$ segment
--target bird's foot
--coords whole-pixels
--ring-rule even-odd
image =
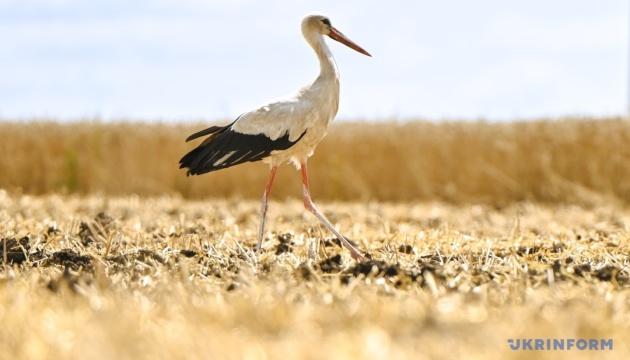
[[[360,261],[364,259],[365,257],[359,252],[355,250],[356,251],[352,251],[351,249],[351,257],[356,261]]]
[[[355,261],[359,261],[364,259],[365,258],[363,254],[346,238],[342,236],[339,239],[345,248],[349,250],[351,256]]]

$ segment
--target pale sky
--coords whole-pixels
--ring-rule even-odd
[[[329,41],[341,73],[341,102],[338,118],[350,119],[411,118],[444,119],[508,119],[571,115],[618,115],[626,112],[628,72],[628,1],[624,0],[477,0],[353,1],[325,0],[315,1],[87,0],[0,0],[0,119],[42,117],[69,119],[85,117],[181,120],[232,118],[265,102],[294,91],[313,80],[319,71],[315,57],[304,41],[299,28],[303,15],[317,12],[329,16],[334,26],[374,55],[367,58],[335,42]]]

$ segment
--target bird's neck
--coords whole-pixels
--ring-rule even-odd
[[[312,34],[305,35],[306,40],[315,52],[318,58],[320,65],[320,73],[319,78],[328,79],[326,78],[338,79],[339,75],[337,67],[334,58],[323,37],[321,34],[316,33]]]

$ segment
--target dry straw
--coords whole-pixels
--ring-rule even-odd
[[[591,203],[599,199],[630,202],[630,122],[619,119],[565,119],[513,123],[457,122],[432,123],[426,122],[336,123],[311,160],[314,197],[323,200],[371,200],[392,201],[439,200],[455,203],[481,202],[499,205],[520,200]],[[0,122],[0,188],[34,194],[53,192],[154,195],[159,194],[180,194],[186,198],[231,197],[259,198],[268,171],[262,163],[249,164],[199,177],[188,178],[178,167],[179,158],[195,145],[183,143],[186,135],[205,126],[164,124],[83,122],[66,124],[38,121],[36,122]],[[300,197],[299,178],[292,168],[281,168],[273,194],[276,198]]]

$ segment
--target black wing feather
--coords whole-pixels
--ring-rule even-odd
[[[209,132],[212,136],[202,142],[199,146],[188,153],[179,161],[180,168],[188,168],[188,175],[198,175],[213,171],[222,169],[237,165],[246,162],[258,161],[270,155],[272,151],[279,150],[285,150],[289,148],[299,141],[304,135],[306,131],[295,141],[290,141],[288,133],[277,139],[273,140],[263,134],[243,134],[232,130],[229,125],[221,129]],[[192,136],[201,133],[201,132],[191,135]]]
[[[187,137],[185,141],[188,142],[195,139],[203,136],[212,134],[221,130],[225,127],[222,126],[213,126],[195,133]]]
[[[197,138],[207,135],[213,134],[227,129],[235,123],[240,117],[239,115],[232,123],[222,126],[212,126],[192,134],[191,135],[187,137],[185,141],[188,142]]]

